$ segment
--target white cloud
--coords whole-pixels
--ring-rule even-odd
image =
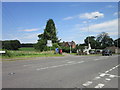
[[[95,19],[96,15],[98,19],[99,18],[105,17],[104,16],[104,14],[97,11],[97,12],[86,13],[79,15],[79,18],[86,19]]]
[[[21,43],[36,43],[38,39],[38,35],[42,33],[19,33],[21,32],[14,34],[7,34],[6,33],[7,37],[9,37],[9,40],[16,40],[14,39],[20,40]],[[4,37],[4,40],[8,40],[8,38]]]
[[[70,20],[75,18],[71,16],[69,17],[63,18],[63,20]]]
[[[113,36],[114,35],[118,35],[118,19],[114,19],[114,20],[109,21],[98,24],[90,25],[89,27],[89,31],[92,32],[100,33],[101,32],[105,32],[109,33],[109,35]],[[81,28],[81,30],[86,31],[88,31],[88,27],[85,27]]]
[[[110,5],[105,6],[108,8],[114,8],[116,6]]]
[[[85,13],[79,15],[71,16],[64,18],[62,19],[65,20],[69,20],[77,18],[88,19],[95,19],[104,17],[104,14],[97,11],[98,12]]]
[[[120,12],[116,12],[112,15],[117,16],[118,16],[118,13],[120,16]]]
[[[88,23],[86,22],[88,21],[83,21],[84,24]]]
[[[34,29],[30,29],[18,30],[21,31],[27,31],[25,32],[37,31],[41,29],[39,28],[32,28]]]

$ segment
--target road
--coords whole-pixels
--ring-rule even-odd
[[[4,88],[118,88],[118,80],[120,76],[118,74],[118,67],[120,66],[118,63],[118,56],[116,55],[112,55],[114,56],[71,56],[59,57],[55,57],[35,58],[32,60],[27,60],[9,61],[5,61],[2,63],[2,67],[3,71],[2,78],[3,79],[2,86]]]

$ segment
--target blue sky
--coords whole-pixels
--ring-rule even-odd
[[[43,33],[46,23],[48,19],[53,19],[55,23],[57,30],[59,39],[62,39],[62,41],[74,41],[77,43],[83,43],[83,41],[88,35],[92,35],[96,36],[102,32],[107,32],[113,39],[117,39],[118,37],[118,25],[117,17],[118,19],[117,13],[118,15],[118,9],[117,2],[100,2],[102,3],[94,2],[15,2],[7,3],[9,2],[3,2],[2,5],[2,23],[3,27],[2,32],[2,39],[5,40],[12,40],[16,39],[20,40],[21,43],[33,43],[37,42],[38,38],[37,35],[41,33]],[[97,20],[93,17],[98,16]],[[88,30],[88,24],[89,26],[89,33]]]

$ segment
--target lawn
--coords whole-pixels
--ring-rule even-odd
[[[59,54],[54,54],[54,51],[47,51],[41,52],[37,51],[33,48],[21,48],[18,50],[7,50],[5,55],[4,53],[2,56],[3,59],[14,58],[21,58],[21,57],[23,58],[26,57],[24,58],[29,57],[49,57],[60,56],[64,56]],[[1,57],[1,56],[0,55],[0,57]]]
[[[18,51],[37,51],[32,47],[23,47],[18,49],[20,50]]]

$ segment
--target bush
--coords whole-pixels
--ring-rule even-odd
[[[34,47],[35,44],[33,43],[23,43],[22,42],[21,47]]]
[[[62,51],[68,53],[70,52],[70,48],[68,47],[62,47]]]
[[[55,50],[57,48],[61,49],[61,47],[57,44],[59,43],[53,43],[53,47],[52,45],[51,50]]]
[[[68,53],[70,53],[70,47],[62,47],[62,51]],[[77,49],[78,48],[73,48],[71,49],[72,53],[76,53]]]
[[[2,56],[11,57],[14,55],[10,52],[11,51],[5,50],[5,53],[2,54]]]
[[[19,41],[17,40],[5,40],[7,41],[2,41],[2,49],[13,50],[19,50],[17,49],[21,47],[21,46]]]
[[[49,51],[50,49],[51,48],[51,50],[55,50],[55,48],[60,48],[58,49],[62,48],[57,44],[59,43],[53,43],[53,46],[52,47],[48,47],[46,45],[45,41],[41,41],[43,40],[39,41],[35,46],[35,49],[39,51]]]
[[[40,41],[36,44],[34,46],[36,50],[41,51],[47,50],[46,43],[46,41],[42,40],[38,40]]]

